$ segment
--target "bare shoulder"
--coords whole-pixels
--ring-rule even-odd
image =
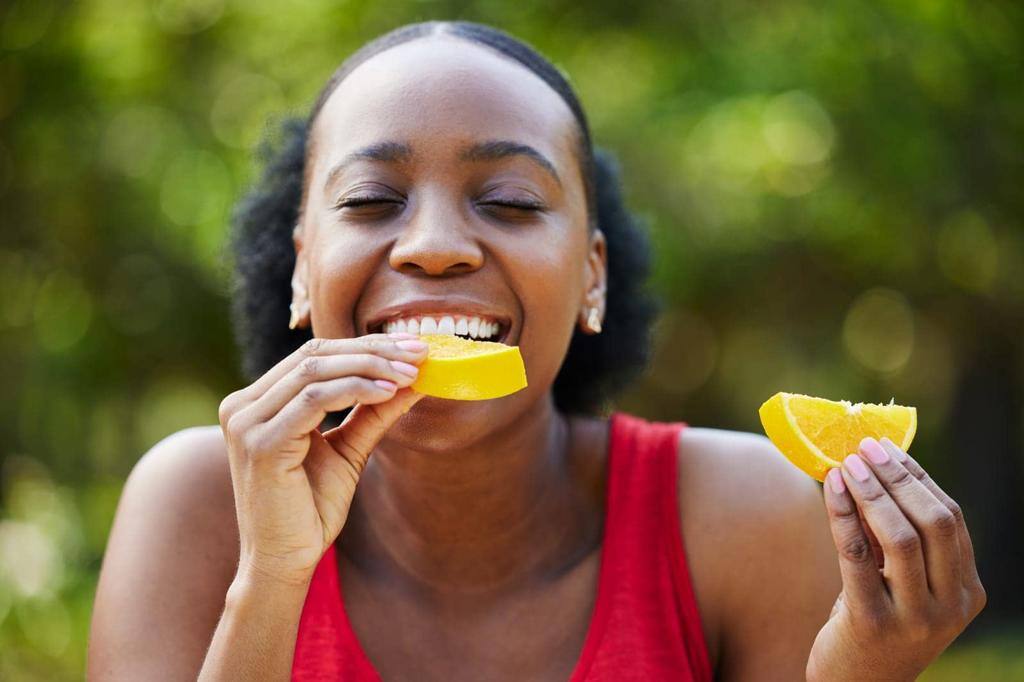
[[[769,440],[761,435],[725,430],[690,427],[680,434],[679,455],[680,503],[696,502],[711,498],[719,503],[711,511],[716,518],[736,521],[746,519],[745,527],[756,521],[772,524],[814,510],[824,516],[820,486],[788,462]]]
[[[679,437],[679,511],[690,565],[710,649],[730,652],[718,666],[725,679],[756,677],[754,665],[772,665],[784,680],[801,675],[815,634],[825,621],[840,588],[837,559],[831,541],[820,485],[790,464],[767,438],[755,434],[704,428],[686,428]]]
[[[203,426],[180,431],[155,444],[135,465],[124,486],[103,561],[93,613],[89,650],[89,679],[142,679],[159,669],[169,679],[197,675],[223,606],[224,595],[233,577],[238,557],[238,535],[230,473],[223,437],[218,426]]]

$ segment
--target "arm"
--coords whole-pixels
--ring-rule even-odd
[[[228,591],[225,608],[215,632],[199,678],[200,682],[219,680],[290,679],[299,620],[309,584],[287,584],[250,574],[237,577]]]
[[[227,680],[288,679],[298,624],[308,584],[324,551],[336,539],[347,517],[354,491],[368,457],[387,429],[422,396],[408,389],[417,370],[406,361],[423,362],[427,344],[410,339],[370,335],[353,339],[314,339],[274,366],[255,382],[221,402],[219,457],[202,456],[203,448],[181,435],[159,444],[136,466],[123,494],[102,572],[94,615],[89,667],[92,679],[178,679]],[[318,430],[328,412],[354,407],[342,425],[324,434]]]
[[[680,504],[688,553],[697,561],[691,561],[709,648],[717,664],[716,676],[722,680],[803,680],[804,672],[815,636],[825,622],[841,587],[838,565],[821,496],[821,487],[789,464],[767,439],[755,435],[691,427],[683,432],[680,445]]]

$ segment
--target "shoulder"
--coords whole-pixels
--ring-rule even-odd
[[[160,441],[141,457],[132,470],[126,482],[115,523],[132,523],[143,521],[153,525],[155,530],[187,530],[190,536],[178,538],[189,546],[206,546],[228,549],[237,544],[237,527],[230,470],[225,443],[219,426],[203,426],[182,430]]]
[[[161,440],[139,459],[125,483],[103,560],[93,614],[89,655],[89,674],[98,678],[139,676],[154,661],[182,673],[197,674],[199,669],[191,670],[198,656],[199,665],[222,609],[224,596],[232,579],[238,556],[238,534],[228,457],[219,426],[186,429]],[[173,645],[174,654],[168,654],[168,644]]]
[[[238,533],[230,468],[224,439],[219,426],[203,426],[182,430],[160,441],[141,457],[134,467],[125,485],[111,537],[113,541],[120,525],[146,525],[163,544],[171,544],[179,550],[190,549],[201,552],[206,556],[226,562],[237,560]]]
[[[694,584],[711,648],[728,650],[734,654],[743,647],[758,647],[767,658],[773,645],[780,649],[772,664],[783,668],[801,657],[804,644],[808,652],[816,632],[824,623],[841,586],[820,485],[788,462],[767,438],[755,434],[704,428],[687,428],[680,434],[678,454],[678,496],[680,517]],[[788,646],[801,651],[780,651]],[[766,644],[774,636],[775,645]]]
[[[223,492],[231,493],[231,480],[226,447],[220,426],[198,426],[178,431],[155,444],[135,464],[126,483],[126,493],[132,488],[157,488],[149,492],[184,495],[189,501],[216,504],[225,502]],[[230,496],[226,501],[233,506],[233,500]]]
[[[820,486],[790,463],[766,437],[755,434],[715,429],[688,427],[680,434],[678,454],[679,467],[680,503],[716,500],[715,508],[706,510],[717,518],[735,520],[746,517],[749,522],[774,524],[800,518],[810,511],[824,516]]]

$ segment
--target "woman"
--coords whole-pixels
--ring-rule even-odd
[[[985,603],[966,529],[956,504],[892,443],[868,440],[830,475],[823,494],[761,437],[599,414],[603,403],[642,365],[651,313],[642,288],[646,259],[607,158],[594,155],[584,114],[561,74],[530,48],[493,29],[469,23],[433,22],[404,27],[369,44],[343,64],[238,213],[235,239],[240,277],[236,297],[246,362],[256,381],[222,401],[219,427],[189,429],[158,444],[136,465],[125,487],[102,570],[94,613],[89,666],[92,679],[152,679],[619,680],[718,679],[911,680],[954,639]],[[507,398],[473,403],[423,398],[409,389],[427,352],[414,333],[439,330],[520,345],[531,385]]]

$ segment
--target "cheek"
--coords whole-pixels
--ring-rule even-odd
[[[506,268],[515,285],[522,306],[523,326],[520,342],[531,385],[540,387],[553,381],[563,360],[574,330],[583,286],[584,242],[569,229],[526,240],[513,249],[506,246]]]
[[[346,239],[338,235],[322,235],[313,242],[310,254],[310,294],[313,331],[315,336],[327,338],[349,338],[357,335],[354,323],[354,311],[368,279],[373,275],[377,248],[367,239]]]

